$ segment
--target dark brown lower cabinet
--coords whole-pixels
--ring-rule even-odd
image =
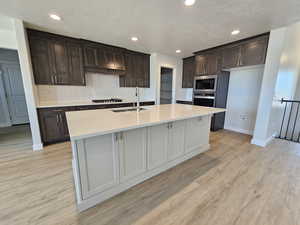
[[[65,112],[70,111],[92,110],[97,109],[116,108],[133,106],[133,103],[120,103],[116,104],[92,105],[77,106],[63,107],[59,107],[39,108],[38,111],[39,121],[41,134],[43,143],[46,145],[62,142],[70,140],[67,122]],[[155,101],[149,101],[147,102],[141,102],[141,106],[155,105]]]
[[[68,111],[66,108],[55,108],[51,109],[39,109],[38,111],[40,127],[43,143],[46,144],[55,143],[69,140],[69,137],[67,124],[66,119],[65,112]]]

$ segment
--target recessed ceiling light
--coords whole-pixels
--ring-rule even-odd
[[[195,4],[195,0],[184,0],[184,4],[187,6],[191,6]]]
[[[61,19],[61,17],[55,14],[49,14],[49,17],[54,20],[60,21]]]
[[[176,50],[176,53],[181,53],[181,50],[177,49],[179,50]]]
[[[138,38],[136,37],[132,37],[131,40],[134,41],[138,41]]]
[[[234,30],[230,33],[233,35],[236,35],[240,33],[240,30]]]

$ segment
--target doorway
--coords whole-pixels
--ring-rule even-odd
[[[0,115],[1,113],[0,122],[0,146],[4,145],[6,146],[10,144],[18,144],[27,143],[32,141],[31,139],[28,113],[22,77],[18,56],[17,50],[0,49]]]
[[[170,104],[172,103],[173,89],[173,68],[161,67],[160,86],[160,104]]]

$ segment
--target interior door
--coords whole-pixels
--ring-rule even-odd
[[[0,121],[0,127],[7,127],[13,125],[11,124],[11,120],[10,118],[8,105],[7,101],[6,94],[4,87],[4,81],[3,77],[4,73],[0,66],[0,116],[1,114]]]
[[[1,66],[3,71],[5,87],[9,111],[10,112],[11,122],[13,125],[20,124],[28,123],[29,121],[27,108],[22,78],[20,67],[18,64],[3,63]]]
[[[171,104],[172,102],[172,93],[173,71],[171,68],[161,68],[161,73],[160,90],[160,104]]]

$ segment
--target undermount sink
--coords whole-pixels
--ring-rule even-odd
[[[136,107],[134,108],[121,109],[117,109],[111,110],[114,112],[126,112],[133,111],[137,111],[137,108]],[[140,111],[145,110],[147,109],[144,108],[140,108]]]

